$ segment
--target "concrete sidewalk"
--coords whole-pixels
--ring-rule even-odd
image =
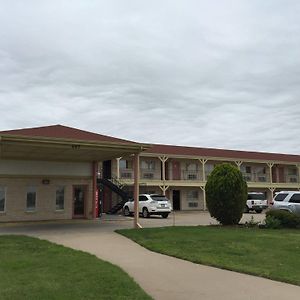
[[[111,229],[98,231],[90,230],[78,230],[78,227],[76,231],[59,234],[57,232],[45,231],[29,234],[60,244],[76,249],[82,250],[93,254],[100,258],[108,261],[119,266],[135,279],[145,291],[155,299],[170,300],[182,299],[193,300],[205,299],[232,300],[250,299],[257,300],[276,299],[280,300],[285,299],[293,300],[300,299],[300,287],[257,277],[200,265],[156,253],[150,251],[142,247],[128,239],[112,231]]]

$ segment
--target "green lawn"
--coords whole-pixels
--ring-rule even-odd
[[[7,299],[12,300],[18,299],[23,300],[27,299],[34,300],[61,299],[59,300],[94,299],[151,299],[126,273],[119,268],[107,262],[101,260],[92,255],[54,244],[43,240],[22,236],[0,236],[0,296],[1,300]]]
[[[260,276],[290,283],[300,285],[300,230],[273,230],[246,228],[241,228],[214,226],[200,226],[196,227],[172,227],[118,230],[119,233],[135,241],[148,249],[194,262],[198,263]]]

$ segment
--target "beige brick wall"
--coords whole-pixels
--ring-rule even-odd
[[[85,200],[85,209],[87,218],[92,218],[93,187],[91,178],[62,178],[46,177],[50,180],[50,184],[42,184],[43,177],[37,177],[11,178],[2,176],[0,179],[0,186],[4,186],[6,189],[6,208],[4,213],[0,213],[0,222],[15,221],[45,220],[66,219],[72,219],[73,211],[73,185],[87,185],[87,190]],[[26,212],[26,194],[28,186],[35,186],[37,191],[36,206],[36,210],[33,212]],[[59,186],[65,186],[65,206],[63,211],[56,211],[56,188]]]
[[[194,187],[183,187],[177,188],[173,187],[175,188],[171,188],[168,194],[169,197],[172,202],[173,190],[180,190],[180,198],[181,210],[202,210],[204,209],[204,205],[203,192],[200,188]],[[198,191],[198,199],[192,199],[194,200],[188,199],[188,192],[190,191]],[[190,207],[189,204],[191,202],[196,203],[199,205],[196,207]]]

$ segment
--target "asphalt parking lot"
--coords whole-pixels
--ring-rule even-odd
[[[149,218],[145,218],[139,217],[139,223],[144,227],[153,227],[176,226],[191,226],[204,225],[219,224],[215,219],[211,218],[209,212],[197,211],[176,211],[171,213],[167,219],[164,219],[159,216],[152,216]],[[252,217],[255,222],[262,222],[265,218],[265,213],[259,213],[261,214],[253,213],[244,213],[240,223],[245,223],[246,221],[250,221]],[[133,219],[132,217],[128,219]]]
[[[58,232],[62,231],[66,233],[71,232],[93,231],[104,232],[111,232],[117,229],[128,228],[133,228],[133,217],[126,217],[122,215],[109,215],[103,214],[101,218],[93,220],[64,220],[50,221],[28,222],[6,223],[0,223],[0,234],[10,234],[8,233],[26,234],[32,232],[43,232],[47,231]],[[143,228],[152,227],[177,226],[193,226],[202,225],[219,224],[215,219],[211,218],[208,212],[198,211],[193,211],[189,212],[185,211],[179,211],[177,212],[172,212],[167,219],[164,219],[159,216],[152,216],[149,218],[139,218],[139,222]],[[255,222],[259,222],[264,220],[265,214],[248,213],[243,215],[241,223],[251,220],[252,215]]]

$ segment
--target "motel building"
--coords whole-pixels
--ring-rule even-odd
[[[300,190],[300,155],[294,155],[241,151],[162,145],[143,144],[59,125],[33,128],[0,131],[0,222],[73,219],[82,218],[90,219],[97,218],[103,213],[120,213],[124,203],[131,197],[137,199],[139,193],[157,193],[166,195],[172,202],[174,210],[206,210],[205,187],[207,178],[217,164],[224,162],[231,163],[239,168],[247,182],[249,191],[264,192],[269,201],[273,198],[274,192],[282,190]]]

